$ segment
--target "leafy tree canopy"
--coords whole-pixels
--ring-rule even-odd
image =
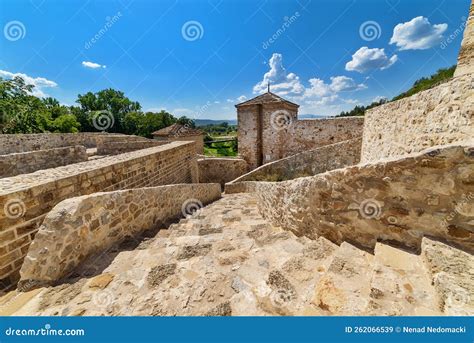
[[[34,85],[28,85],[20,76],[12,79],[0,79],[0,133],[29,133],[52,132],[91,132],[98,131],[102,128],[94,124],[94,118],[98,113],[105,113],[113,118],[113,124],[105,130],[109,132],[114,132],[152,137],[152,132],[168,126],[178,122],[194,127],[194,122],[186,117],[177,118],[165,111],[143,113],[139,102],[130,100],[123,92],[109,88],[94,93],[89,91],[83,95],[79,94],[76,102],[79,106],[69,106],[61,105],[57,99],[51,97],[39,98],[32,95]]]

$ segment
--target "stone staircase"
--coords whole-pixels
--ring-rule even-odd
[[[427,315],[474,315],[474,256],[430,239],[423,239],[422,255],[416,255],[378,242],[373,255],[346,242],[338,246],[322,237],[312,240],[272,226],[259,214],[254,196],[250,194],[231,194],[207,206],[192,216],[161,230],[155,236],[138,241],[130,240],[99,256],[94,256],[72,275],[57,286],[38,289],[25,293],[14,291],[0,298],[0,315]]]

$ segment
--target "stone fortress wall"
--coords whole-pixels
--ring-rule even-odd
[[[226,193],[233,193],[240,192],[241,189],[245,189],[241,183],[251,181],[283,181],[293,179],[300,177],[316,175],[327,171],[357,164],[360,158],[361,145],[362,139],[359,138],[349,140],[324,146],[320,148],[302,152],[273,162],[268,163],[251,171],[250,172],[232,180],[225,185]]]
[[[247,182],[245,189],[256,194],[261,213],[274,224],[290,230],[299,236],[305,236],[315,240],[319,235],[339,244],[345,241],[372,250],[378,240],[418,250],[423,236],[436,237],[474,253],[474,230],[471,224],[474,220],[473,202],[474,198],[474,139],[469,145],[454,145],[428,149],[427,151],[385,161],[358,165],[329,171],[318,175],[281,182]]]
[[[93,148],[97,146],[97,142],[101,137],[124,136],[119,134],[109,134],[99,132],[101,133],[49,133],[27,134],[0,134],[0,154],[3,155],[14,153],[26,152],[40,150],[44,150],[54,148],[81,145],[85,146],[87,148]]]
[[[250,169],[278,160],[255,171],[251,178],[262,179],[277,172],[277,178],[296,178],[280,182],[250,181],[236,182],[242,187],[233,191],[254,192],[260,212],[270,223],[311,239],[323,236],[339,244],[346,241],[370,250],[380,241],[417,250],[424,236],[431,236],[473,252],[474,144],[472,130],[473,86],[471,39],[465,37],[460,57],[460,67],[451,81],[406,99],[384,105],[369,111],[364,118],[356,117],[301,121],[297,119],[298,106],[281,98],[270,92],[237,106],[239,125],[239,153]],[[195,142],[174,142],[91,161],[0,179],[0,238],[0,277],[14,281],[38,229],[47,215],[41,235],[30,250],[31,256],[23,271],[24,281],[47,281],[59,277],[73,268],[88,254],[104,248],[130,234],[152,226],[178,212],[181,186],[162,188],[158,193],[166,194],[163,212],[152,204],[158,194],[153,188],[135,189],[170,184],[198,182],[200,168],[202,182],[217,178],[221,183],[226,182],[225,170],[231,166],[243,169],[244,164],[238,159],[202,159],[198,167]],[[83,146],[99,148],[102,140],[116,139],[101,145],[111,154],[116,150],[125,151],[133,146],[141,148],[151,143],[140,137],[123,138],[119,135],[83,134]],[[71,144],[78,136],[58,135],[49,141],[38,136],[15,139],[0,137],[4,151],[22,150],[18,142],[25,142],[29,150],[48,149]],[[218,185],[203,185],[184,195],[208,195],[203,201],[207,202],[218,197]],[[47,265],[57,265],[57,269],[48,270],[32,262],[44,253],[41,259]],[[83,233],[83,245],[73,248],[74,232]],[[361,138],[362,142],[361,163],[357,164]],[[302,177],[300,173],[319,173],[314,176]],[[100,242],[87,240],[96,234]],[[466,33],[473,33],[471,21]],[[137,220],[142,210],[146,216]],[[86,196],[78,199],[68,199],[82,195]],[[312,152],[293,155],[305,150]],[[349,148],[342,152],[341,145]],[[60,223],[67,220],[66,228]],[[135,188],[128,192],[118,191]]]
[[[243,159],[239,158],[224,158],[204,157],[198,157],[199,179],[199,183],[219,183],[223,188],[226,183],[231,181],[246,173],[248,170],[247,162]]]
[[[102,138],[98,139],[97,144],[97,155],[116,155],[133,151],[158,146],[164,145],[169,143],[169,141],[157,141],[155,140],[142,138],[140,139],[132,138],[134,139],[129,139],[129,137],[135,137],[133,136],[116,136],[111,139],[110,137]]]
[[[89,256],[95,253],[104,251],[128,237],[133,238],[148,230],[157,230],[165,227],[169,221],[181,217],[183,213],[190,215],[193,206],[201,207],[222,197],[219,184],[183,184],[134,189],[103,193],[97,193],[68,199],[56,205],[46,217],[29,249],[28,255],[20,271],[22,281],[20,287],[28,288],[29,284],[37,285],[56,281],[69,273]],[[42,253],[46,250],[47,254]]]
[[[267,98],[274,97],[274,99],[267,99],[263,98],[257,103],[244,103],[236,106],[237,110],[239,127],[238,133],[239,149],[239,155],[246,160],[252,170],[264,164],[284,158],[304,151],[355,138],[362,136],[364,117],[333,118],[327,119],[297,120],[298,106],[287,102],[282,98],[280,102],[277,97],[271,93],[266,93]]]
[[[25,174],[33,172],[37,170],[53,168],[70,164],[87,161],[88,157],[85,146],[79,145],[77,146],[62,147],[43,150],[16,153],[5,155],[0,155],[0,178],[15,176],[21,174]]]
[[[474,58],[472,43],[474,31],[473,8],[471,4],[470,16],[454,77],[449,81],[415,95],[371,109],[366,113],[363,131],[361,162],[356,165],[334,170],[311,176],[280,182],[268,182],[246,181],[227,184],[226,191],[255,193],[260,211],[271,223],[292,231],[296,234],[314,239],[321,235],[339,244],[346,241],[372,250],[378,240],[418,250],[423,236],[433,237],[474,253],[474,187]],[[261,168],[266,175],[259,175],[260,170],[256,170],[252,178],[268,177],[272,169],[271,164]],[[278,161],[274,164],[280,167],[283,161]]]
[[[158,137],[160,136],[155,136],[154,139],[156,141],[168,140],[173,141],[191,141],[195,142],[195,148],[196,154],[203,154],[204,150],[204,144],[203,135],[188,135],[184,136],[175,136],[163,138]]]
[[[361,161],[366,162],[374,161],[388,157],[393,157],[420,151],[432,146],[455,143],[469,142],[474,136],[474,3],[471,2],[468,19],[459,53],[457,66],[452,80],[404,99],[382,105],[368,111],[365,115],[365,120]]]
[[[282,145],[282,151],[281,155],[284,157],[290,156],[301,152],[356,138],[361,137],[364,123],[364,117],[342,117],[340,118],[302,120],[298,120],[291,124],[286,134],[282,139],[286,143]]]
[[[471,2],[467,24],[465,29],[460,51],[458,57],[458,61],[454,76],[456,77],[468,74],[474,74],[474,62],[473,64],[474,56],[474,3]]]
[[[44,217],[54,206],[63,200],[73,197],[97,192],[180,183],[192,183],[198,182],[198,170],[193,142],[174,142],[165,145],[85,162],[73,164],[52,169],[40,170],[33,173],[0,179],[0,213],[0,280],[15,278],[30,244]]]
[[[388,157],[402,156],[409,153],[421,151],[431,146],[468,141],[474,137],[474,88],[473,73],[457,77],[434,88],[418,93],[410,97],[382,105],[368,111],[365,115],[361,162],[376,161]]]

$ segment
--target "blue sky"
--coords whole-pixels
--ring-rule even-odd
[[[39,86],[35,95],[55,97],[65,104],[72,105],[79,94],[111,87],[124,91],[127,96],[140,102],[144,110],[167,110],[176,115],[210,119],[232,119],[236,117],[234,105],[241,100],[248,99],[266,90],[267,81],[271,82],[273,91],[301,105],[300,114],[333,115],[381,97],[392,97],[409,88],[416,79],[430,75],[438,69],[455,64],[462,38],[461,31],[468,12],[470,0],[384,0],[282,1],[240,0],[216,1],[208,0],[152,1],[148,0],[90,1],[2,0],[0,4],[0,21],[3,31],[0,41],[0,76],[7,78],[19,73],[26,75],[28,81]]]

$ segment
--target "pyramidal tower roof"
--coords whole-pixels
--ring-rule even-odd
[[[251,99],[235,105],[236,108],[243,106],[260,104],[269,103],[276,103],[280,102],[281,103],[283,102],[293,106],[299,107],[299,105],[289,101],[273,93],[268,90],[267,92],[255,97]]]

